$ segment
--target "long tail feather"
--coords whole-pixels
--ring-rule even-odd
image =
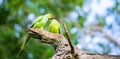
[[[25,46],[29,40],[30,38],[30,34],[27,38],[22,44],[18,53],[17,54],[17,58],[19,55],[23,50]]]

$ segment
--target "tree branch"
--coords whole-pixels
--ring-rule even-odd
[[[105,33],[105,37],[109,39],[111,41],[116,45],[120,47],[120,43],[118,42],[111,36],[103,29],[101,28],[103,27],[95,26],[90,28],[92,29],[90,30],[97,30],[103,33],[104,35]]]
[[[59,34],[55,34],[48,32],[47,31],[35,28],[30,28],[32,29],[28,29],[27,31],[28,35],[29,33],[31,37],[32,36],[34,38],[36,38],[40,40],[41,42],[51,44],[54,48],[56,53],[53,55],[51,59],[120,59],[120,56],[116,56],[104,55],[99,55],[93,54],[78,50],[75,46],[76,45],[72,45],[74,46],[74,56],[71,52],[71,48],[68,41],[63,35]]]
[[[71,53],[74,54],[74,47],[71,41],[70,42],[71,39],[69,34],[65,23],[63,24],[64,28],[68,41],[71,48]]]

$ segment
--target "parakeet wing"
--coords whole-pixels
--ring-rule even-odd
[[[38,17],[37,17],[33,23],[32,24],[31,28],[35,26],[34,25],[38,22],[42,21],[43,15]]]

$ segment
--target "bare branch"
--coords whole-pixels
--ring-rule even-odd
[[[91,30],[96,30],[100,31],[104,34],[105,34],[106,39],[107,38],[114,43],[116,43],[114,44],[120,47],[120,43],[116,41],[113,37],[108,34],[102,27],[98,26],[93,26],[95,27],[91,27]]]
[[[56,52],[52,57],[51,59],[120,59],[120,56],[116,56],[104,55],[98,55],[89,53],[79,50],[75,47],[75,45],[73,45],[74,47],[74,54],[71,53],[71,48],[68,41],[63,35],[59,34],[55,34],[48,32],[47,31],[35,28],[30,28],[32,29],[27,30],[28,35],[29,34],[34,38],[40,39],[40,41],[46,43],[50,44],[54,47]]]
[[[71,48],[71,53],[75,54],[74,53],[74,47],[71,41],[70,42],[71,39],[69,34],[65,23],[63,24],[64,26],[64,28],[68,41]]]

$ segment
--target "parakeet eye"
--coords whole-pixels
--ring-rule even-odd
[[[47,15],[49,19],[53,19],[55,17],[51,14],[45,14]]]

